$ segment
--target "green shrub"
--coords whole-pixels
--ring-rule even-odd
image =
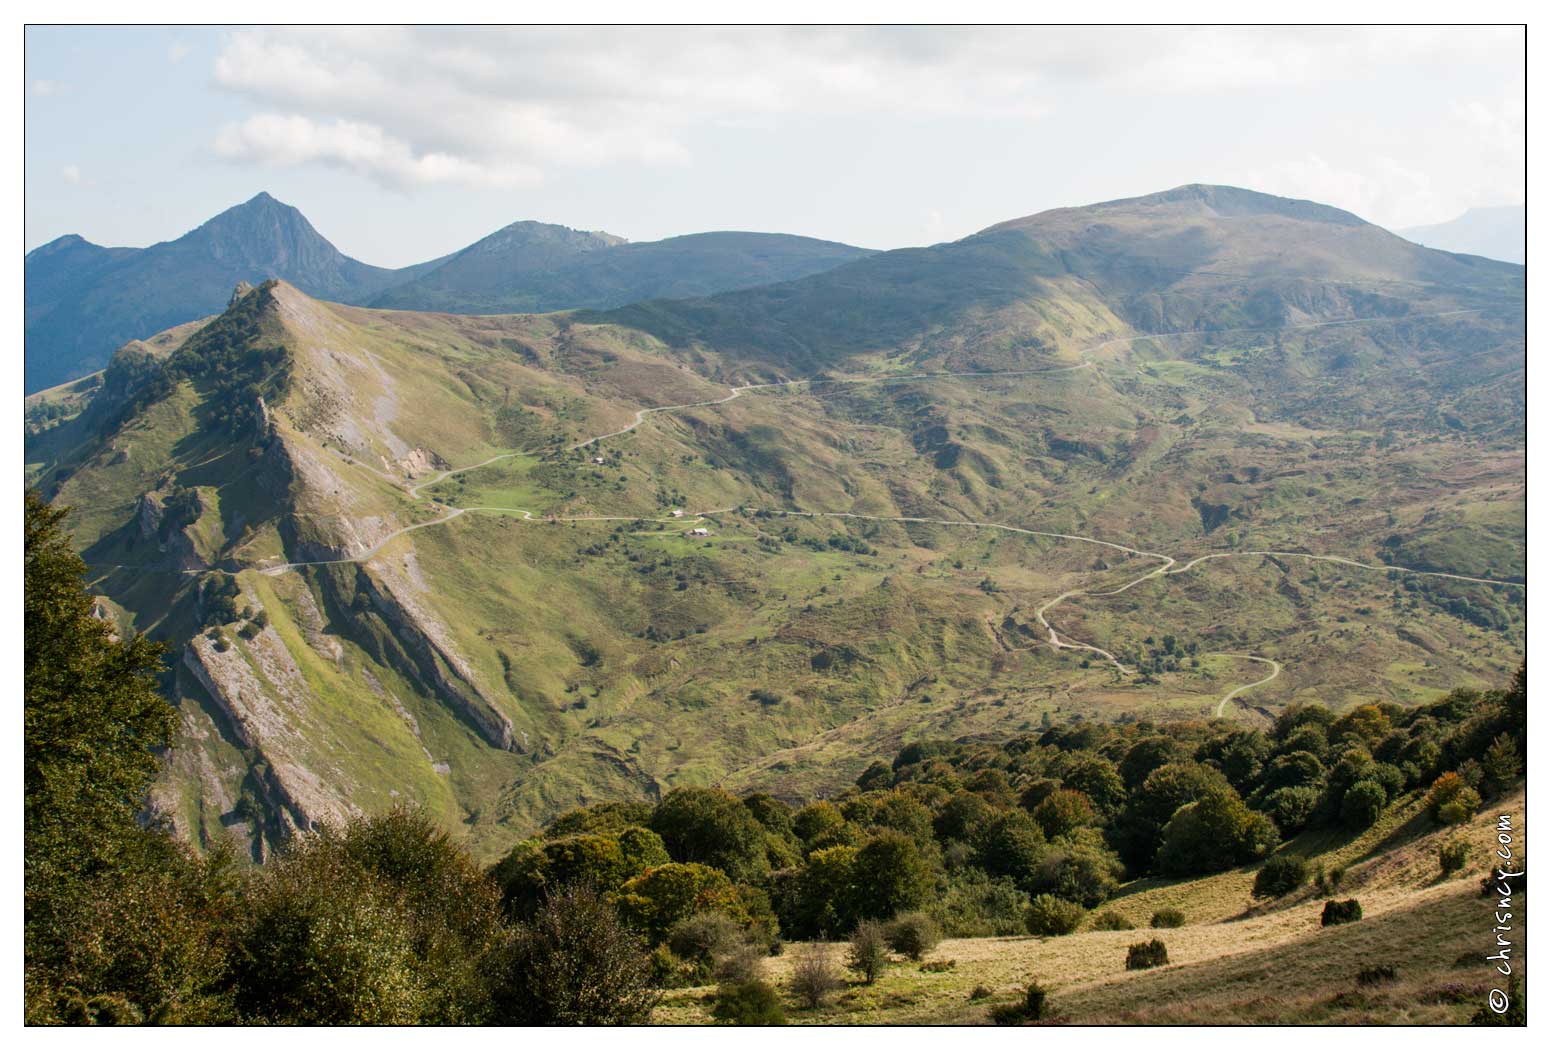
[[[919,970],[924,973],[944,973],[956,969],[956,960],[952,959],[940,959],[937,960],[925,962],[920,965]]]
[[[1169,963],[1166,945],[1160,940],[1155,938],[1147,942],[1132,944],[1128,949],[1125,966],[1127,970],[1147,969]]]
[[[847,966],[860,974],[865,984],[873,984],[888,964],[888,948],[883,925],[875,921],[868,920],[858,924],[849,942],[847,961]]]
[[[992,878],[977,868],[971,867],[953,874],[945,893],[938,895],[930,910],[948,937],[971,937],[1004,936],[1024,933],[1023,916],[1030,897],[1007,878]]]
[[[1441,874],[1446,877],[1464,868],[1469,859],[1469,847],[1466,842],[1457,840],[1439,845],[1438,852]]]
[[[1136,926],[1128,919],[1119,913],[1112,910],[1107,910],[1104,912],[1096,915],[1091,924],[1091,929],[1102,931],[1113,931],[1132,930]]]
[[[1310,786],[1288,786],[1274,790],[1266,796],[1260,806],[1284,833],[1291,835],[1303,830],[1311,821],[1320,802],[1320,790]]]
[[[484,1022],[494,1005],[503,961],[507,961],[511,935],[501,922],[499,891],[479,867],[448,835],[418,813],[401,810],[352,822],[343,832],[329,830],[297,839],[288,853],[259,871],[235,921],[233,981],[237,1011],[251,1021],[299,1024],[451,1024]],[[613,908],[602,907],[612,922]]]
[[[1348,788],[1342,797],[1341,818],[1344,824],[1353,829],[1364,829],[1373,825],[1382,813],[1387,798],[1384,786],[1372,780],[1359,780]]]
[[[745,942],[743,928],[734,920],[722,912],[697,913],[677,921],[670,928],[664,943],[675,956],[698,969],[702,977],[710,974],[718,957],[733,951]]]
[[[1010,1026],[1023,1024],[1026,1018],[1022,1003],[994,1004],[989,1011],[989,1016],[993,1024],[1000,1026]]]
[[[1056,936],[1070,934],[1080,926],[1087,911],[1079,904],[1045,894],[1033,898],[1025,914],[1025,925],[1029,933],[1038,936]]]
[[[988,998],[993,995],[992,991],[986,986],[982,984],[977,984],[968,996],[971,1001],[976,1001]]]
[[[654,988],[663,989],[674,989],[696,985],[704,979],[697,966],[679,958],[665,945],[659,945],[650,953],[649,960],[651,975],[651,982]]]
[[[1468,784],[1460,774],[1455,772],[1446,772],[1435,780],[1426,798],[1426,806],[1430,815],[1441,824],[1448,825],[1462,824],[1472,816],[1481,805],[1481,798],[1478,792]]]
[[[519,926],[509,942],[497,975],[494,1022],[505,1025],[612,1025],[645,1023],[660,996],[653,986],[654,966],[643,941],[622,923],[613,906],[593,888],[583,885],[563,888],[544,902],[531,922]]]
[[[1032,982],[1026,989],[1022,1002],[998,1005],[991,1008],[990,1017],[995,1025],[1019,1025],[1028,1022],[1041,1020],[1045,1015],[1048,996],[1047,991],[1037,982]]]
[[[1048,998],[1048,993],[1039,982],[1031,982],[1027,988],[1025,994],[1024,1005],[1026,1017],[1032,1021],[1041,1020],[1045,1016]]]
[[[711,1014],[717,1021],[727,1024],[751,1026],[784,1025],[786,1021],[778,992],[772,985],[762,980],[755,979],[733,984],[719,986]]]
[[[917,911],[899,915],[885,927],[885,937],[890,949],[917,962],[941,941],[941,932],[936,922],[925,913]]]
[[[1280,897],[1291,893],[1308,881],[1310,870],[1307,860],[1296,855],[1280,854],[1269,859],[1257,873],[1252,891],[1254,897]]]
[[[1150,927],[1158,929],[1180,928],[1186,924],[1186,916],[1182,910],[1175,908],[1164,908],[1154,912],[1150,921]]]
[[[1355,899],[1348,899],[1344,901],[1329,900],[1325,903],[1321,917],[1321,926],[1325,927],[1354,922],[1362,918],[1362,910],[1359,902]]]

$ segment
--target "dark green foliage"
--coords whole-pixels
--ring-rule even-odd
[[[1280,837],[1273,823],[1264,815],[1249,809],[1230,786],[1225,782],[1207,789],[1198,799],[1181,807],[1163,829],[1156,860],[1158,869],[1168,875],[1189,875],[1219,871],[1263,857],[1275,847]]]
[[[1046,844],[1043,832],[1030,816],[1018,811],[1005,813],[984,826],[976,844],[975,859],[978,866],[993,876],[1006,876],[1022,886],[1028,886],[1043,856]]]
[[[997,1025],[1018,1025],[1040,1020],[1045,1017],[1047,1007],[1048,993],[1040,983],[1034,981],[1026,988],[1024,998],[1020,1002],[993,1006],[990,1011],[991,1020]]]
[[[1119,765],[1119,770],[1128,792],[1135,792],[1155,770],[1166,764],[1186,758],[1180,743],[1172,738],[1159,735],[1147,738],[1136,743],[1128,750]]]
[[[1077,829],[1093,822],[1096,813],[1087,797],[1081,793],[1061,788],[1049,795],[1034,808],[1033,817],[1048,840],[1068,835]]]
[[[1046,894],[1033,897],[1025,914],[1025,926],[1029,933],[1038,936],[1058,936],[1072,933],[1080,926],[1087,912],[1080,904]]]
[[[1031,982],[1025,990],[1024,1005],[1026,1017],[1032,1021],[1038,1021],[1045,1017],[1048,1000],[1048,991],[1038,982]]]
[[[733,984],[726,984],[719,986],[712,1009],[712,1015],[719,1023],[748,1026],[784,1025],[786,1020],[778,991],[769,982],[753,979]]]
[[[611,893],[627,880],[651,867],[665,864],[670,860],[659,837],[648,829],[629,826],[616,834],[582,833],[520,842],[490,872],[501,891],[508,912],[515,917],[531,916],[549,891],[574,884],[586,884]]]
[[[274,282],[266,282],[234,303],[229,309],[197,332],[165,362],[167,380],[174,385],[183,380],[192,380],[205,391],[206,425],[226,431],[252,430],[261,420],[257,402],[261,397],[272,404],[282,399],[289,386],[293,362],[289,350],[275,343],[265,344],[271,323],[268,315],[272,311]]]
[[[1270,745],[1259,730],[1232,732],[1215,736],[1198,746],[1194,758],[1198,761],[1218,768],[1240,794],[1247,794],[1254,787],[1261,775],[1270,753]]]
[[[1118,931],[1135,929],[1135,924],[1119,913],[1114,911],[1106,911],[1095,916],[1091,923],[1091,929],[1102,931]]]
[[[856,785],[864,791],[879,790],[891,787],[893,782],[893,770],[890,765],[880,760],[874,760],[855,781]]]
[[[1269,858],[1257,873],[1252,892],[1255,897],[1279,897],[1293,892],[1308,880],[1310,871],[1307,859],[1296,855],[1279,854]]]
[[[866,920],[858,924],[849,941],[847,956],[847,966],[858,973],[865,984],[873,984],[888,964],[888,943],[883,925],[875,920]]]
[[[203,623],[208,626],[219,626],[238,620],[239,614],[236,602],[242,591],[232,575],[218,571],[207,575],[201,581],[199,600],[204,613]]]
[[[1466,783],[1458,773],[1450,772],[1439,776],[1433,783],[1426,799],[1426,807],[1433,819],[1441,824],[1450,825],[1461,824],[1469,820],[1481,805],[1480,795]]]
[[[936,922],[924,912],[909,912],[897,916],[885,926],[885,937],[890,948],[895,952],[917,962],[941,941],[941,931]]]
[[[1484,753],[1481,760],[1484,778],[1483,787],[1491,798],[1504,792],[1518,780],[1523,770],[1521,757],[1523,749],[1522,739],[1504,731],[1498,735]]]
[[[616,835],[632,827],[650,825],[654,808],[651,804],[640,802],[608,802],[572,810],[554,819],[543,831],[546,839],[586,833],[595,834]]]
[[[839,845],[849,845],[854,838],[854,831],[835,805],[827,801],[819,801],[800,808],[793,816],[793,831],[806,851]]]
[[[1363,829],[1372,825],[1382,813],[1386,800],[1385,788],[1373,780],[1362,780],[1351,785],[1342,797],[1341,810],[1342,821],[1349,827],[1355,829]]]
[[[1321,923],[1322,927],[1339,925],[1354,922],[1362,918],[1362,911],[1360,903],[1355,899],[1349,899],[1342,901],[1330,900],[1325,903],[1321,916]]]
[[[1155,911],[1150,920],[1150,926],[1155,929],[1167,929],[1183,927],[1186,923],[1186,917],[1183,911],[1176,908],[1166,908]]]
[[[934,900],[930,910],[949,937],[1006,936],[1025,932],[1023,917],[1029,897],[1008,878],[991,878],[978,868],[968,867],[954,874],[945,891]]]
[[[1266,813],[1283,832],[1290,835],[1303,830],[1314,817],[1321,798],[1319,789],[1309,786],[1282,787],[1268,794],[1259,804],[1259,809]]]
[[[1131,795],[1116,825],[1116,846],[1128,864],[1141,868],[1149,866],[1163,839],[1164,829],[1178,810],[1215,790],[1232,790],[1220,771],[1192,761],[1164,764],[1147,777],[1140,792]],[[1188,849],[1193,853],[1179,856],[1179,863],[1186,872],[1199,859],[1195,834],[1186,839],[1183,833],[1195,833],[1200,828],[1196,826],[1182,828],[1176,851]]]
[[[859,889],[858,914],[875,919],[918,908],[927,902],[934,886],[932,869],[914,840],[895,830],[885,828],[865,842],[856,852],[852,877]]]
[[[1469,844],[1461,839],[1441,844],[1438,849],[1440,871],[1443,876],[1448,876],[1463,869],[1468,862],[1470,851]]]
[[[1169,962],[1166,946],[1161,940],[1155,938],[1147,942],[1132,944],[1128,949],[1125,964],[1127,970],[1140,970],[1165,965]]]
[[[1117,857],[1103,845],[1102,839],[1090,831],[1089,835],[1075,839],[1063,839],[1043,852],[1032,876],[1025,884],[1031,893],[1047,893],[1076,902],[1087,908],[1095,908],[1116,894],[1124,870]]]
[[[723,912],[741,920],[746,918],[746,909],[734,886],[723,872],[705,865],[671,863],[652,868],[624,883],[618,893],[619,908],[628,923],[655,944],[661,942],[675,923],[696,913]]]
[[[967,791],[960,791],[953,794],[939,810],[933,822],[934,833],[940,840],[973,843],[979,839],[986,825],[991,823],[998,811],[977,794]]]
[[[73,986],[75,1001],[116,1017],[131,1009],[149,1016],[167,1007],[175,1012],[203,994],[211,962],[197,944],[177,949],[156,965],[154,976],[132,960],[117,960],[113,941],[94,949],[88,931],[127,922],[147,932],[147,945],[155,949],[154,924],[174,930],[187,923],[195,943],[203,936],[193,915],[202,895],[198,870],[184,870],[183,853],[163,836],[142,829],[136,819],[159,764],[154,750],[166,747],[177,715],[155,690],[163,648],[140,635],[113,642],[110,626],[92,615],[93,603],[83,586],[84,567],[60,527],[67,510],[50,507],[29,490],[24,501],[24,909],[29,1018],[52,1019],[56,991]],[[124,896],[140,892],[157,910],[140,915]],[[115,1015],[117,997],[129,1006]]]
[[[725,791],[710,788],[680,787],[667,793],[651,818],[651,828],[661,836],[674,861],[700,863],[720,869],[735,881],[762,877],[768,870],[763,829],[752,813],[737,799]]]
[[[652,969],[645,945],[621,923],[613,907],[591,887],[575,886],[560,890],[546,901],[532,921],[519,927],[500,953],[492,1022],[510,1025],[639,1025],[647,1020],[659,997],[652,984]]]

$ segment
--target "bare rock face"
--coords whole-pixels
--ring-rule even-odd
[[[357,594],[388,628],[399,647],[381,654],[390,663],[397,664],[402,673],[431,687],[437,697],[493,746],[509,751],[520,751],[513,724],[488,695],[471,665],[459,654],[446,627],[415,597],[415,581],[391,568],[380,569],[363,565],[356,568],[354,584]]]
[[[273,809],[290,831],[315,829],[320,823],[339,824],[360,813],[348,798],[349,786],[338,770],[315,770],[308,766],[311,753],[308,731],[312,721],[309,710],[314,701],[296,664],[273,629],[268,627],[246,643],[246,654],[230,643],[224,651],[207,636],[196,636],[185,649],[184,664],[221,709],[243,747],[259,755],[267,769],[262,783]]]
[[[400,459],[388,466],[403,474],[407,480],[436,471],[444,470],[449,466],[443,458],[432,452],[423,448],[417,447]]]
[[[175,493],[164,490],[154,490],[141,495],[136,517],[142,537],[156,544],[158,550],[176,570],[198,570],[210,568],[186,530],[206,511],[197,490],[183,490]]]

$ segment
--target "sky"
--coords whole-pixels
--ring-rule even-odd
[[[1332,204],[1393,229],[1446,221],[1471,208],[1524,202],[1524,36],[1522,28],[565,29],[196,29],[39,27],[26,29],[26,248],[75,232],[98,244],[140,246],[172,239],[262,190],[298,208],[343,252],[378,266],[403,266],[449,253],[511,222],[530,218],[642,240],[709,230],[779,231],[882,249],[936,243],[1037,211],[1154,192],[1191,182],[1223,183]]]

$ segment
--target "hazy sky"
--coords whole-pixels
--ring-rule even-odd
[[[367,262],[394,267],[442,255],[517,219],[539,219],[643,240],[712,229],[784,231],[885,249],[955,239],[996,222],[1050,208],[1148,193],[1188,182],[1226,183],[1330,203],[1392,228],[1449,220],[1470,206],[1522,203],[1525,127],[1523,31],[1479,29],[510,30],[204,30],[40,28],[27,30],[26,243],[29,249],[70,231],[102,244],[139,246],[173,238],[262,189],[300,208],[338,248]]]

